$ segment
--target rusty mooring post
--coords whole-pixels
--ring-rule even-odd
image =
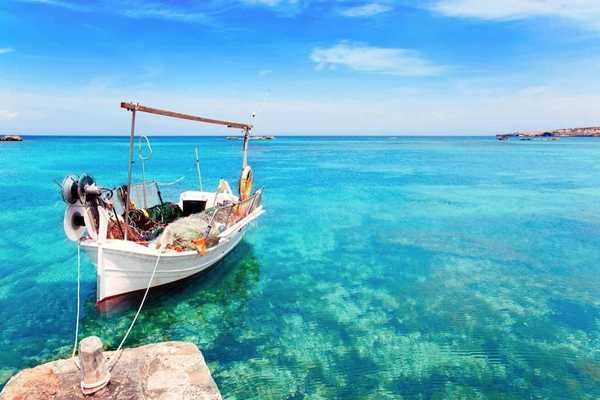
[[[106,386],[109,382],[111,377],[106,364],[105,358],[103,354],[103,348],[101,340],[95,336],[84,338],[80,343],[79,348],[79,356],[81,371],[81,390],[86,395],[95,393]]]

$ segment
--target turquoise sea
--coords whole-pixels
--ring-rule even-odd
[[[212,270],[166,290],[154,290],[128,342],[129,347],[163,340],[189,340],[200,346],[225,399],[600,399],[600,139],[577,139],[501,143],[490,137],[452,138],[285,137],[250,144],[256,184],[265,187],[264,206],[268,210],[236,250]],[[54,182],[71,173],[89,172],[105,187],[126,181],[127,138],[27,137],[23,143],[0,143],[0,385],[19,369],[68,355],[72,346],[76,304],[76,245],[66,240],[62,230],[64,206]],[[178,190],[195,187],[193,147],[199,144],[205,187],[214,188],[221,176],[235,183],[239,171],[241,142],[214,137],[153,137],[154,158],[146,164],[147,173],[166,183],[185,176],[180,183],[162,188],[167,197],[174,198]],[[95,308],[95,272],[85,256],[83,266],[81,336],[99,335],[109,349],[117,346],[133,315],[138,297],[129,299],[106,313]]]

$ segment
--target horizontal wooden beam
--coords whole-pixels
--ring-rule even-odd
[[[143,106],[143,105],[125,102],[121,102],[121,107],[130,111],[139,111],[159,115],[176,118],[211,124],[221,125],[230,128],[235,128],[247,130],[252,129],[252,125],[222,120],[219,120],[196,116],[170,111],[164,110]]]

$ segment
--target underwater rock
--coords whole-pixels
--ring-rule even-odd
[[[221,400],[222,398],[201,353],[194,344],[186,342],[163,342],[125,350],[112,372],[111,380],[108,386],[93,395],[95,400],[112,399],[143,399],[147,400],[188,399]],[[72,359],[65,359],[48,363],[34,368],[21,371],[10,380],[0,394],[0,400],[63,400],[86,399],[80,388],[80,372]],[[108,352],[104,354],[109,357],[114,352]]]

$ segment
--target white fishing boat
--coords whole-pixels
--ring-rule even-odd
[[[132,113],[127,185],[114,188],[105,188],[99,185],[88,175],[66,177],[62,184],[62,196],[68,206],[65,212],[64,225],[66,235],[85,250],[96,267],[97,287],[97,303],[109,298],[178,281],[205,270],[215,264],[233,250],[243,238],[251,222],[255,221],[264,212],[261,202],[263,189],[252,192],[252,170],[248,164],[248,145],[252,125],[206,118],[147,107],[139,104],[121,103],[121,107]],[[227,182],[221,180],[216,191],[192,190],[180,193],[178,201],[172,203],[163,201],[159,184],[153,181],[146,181],[140,140],[140,157],[142,168],[142,182],[132,184],[132,169],[134,152],[135,120],[137,111],[240,129],[243,133],[242,170],[238,186],[238,193],[234,194]],[[198,177],[201,185],[200,171],[197,163]]]

